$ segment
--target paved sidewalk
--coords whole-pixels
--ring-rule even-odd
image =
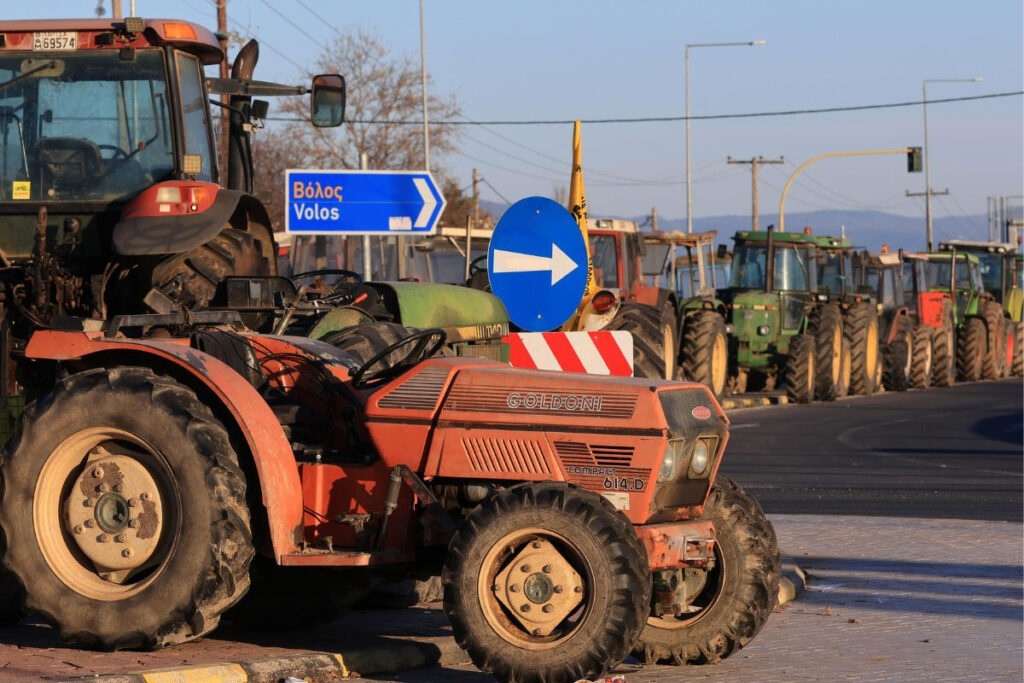
[[[781,546],[810,574],[808,592],[770,618],[763,632],[737,655],[717,666],[683,668],[622,666],[629,683],[672,680],[775,681],[891,680],[896,681],[1021,681],[1024,650],[1021,561],[1024,554],[1024,526],[1013,523],[805,515],[773,515]],[[330,627],[307,631],[249,632],[226,628],[201,641],[154,653],[94,653],[61,648],[49,629],[33,625],[0,630],[0,681],[55,680],[127,673],[176,666],[242,661],[305,652],[331,652],[415,641],[443,667],[410,671],[376,680],[476,682],[490,680],[464,663],[465,657],[454,645],[443,615],[436,607],[351,614]]]

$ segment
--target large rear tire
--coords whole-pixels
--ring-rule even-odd
[[[702,310],[688,317],[684,326],[680,367],[684,379],[701,383],[709,387],[718,400],[727,393],[729,374],[729,362],[728,343],[725,320],[720,314],[712,310]]]
[[[10,626],[19,622],[23,615],[22,607],[23,595],[20,586],[15,579],[0,569],[0,627]]]
[[[773,527],[756,501],[730,480],[720,477],[712,489],[704,508],[703,519],[713,520],[715,527],[716,566],[707,573],[702,591],[691,604],[700,610],[677,617],[669,614],[659,617],[651,616],[634,649],[634,655],[649,664],[714,664],[735,653],[753,639],[762,628],[777,603],[780,572],[780,556]]]
[[[814,336],[808,333],[795,335],[790,341],[789,351],[784,371],[784,377],[788,399],[792,402],[806,404],[813,400],[815,393],[815,383],[816,373],[815,369],[816,341]]]
[[[985,324],[981,318],[970,317],[961,328],[957,336],[956,359],[956,369],[957,379],[961,381],[979,381],[982,377],[984,359],[987,354],[987,336]]]
[[[880,360],[879,347],[879,323],[875,306],[867,301],[853,306],[846,314],[844,322],[844,331],[846,342],[850,348],[851,368],[850,393],[856,395],[871,395],[877,390],[877,380],[880,376],[879,367]]]
[[[836,306],[819,305],[812,310],[810,316],[810,329],[814,331],[816,348],[815,357],[815,396],[816,400],[832,401],[845,393],[844,381],[843,356],[844,343],[841,311]]]
[[[947,299],[943,301],[942,316],[942,325],[933,331],[933,372],[932,385],[939,387],[952,387],[956,377],[956,336],[951,302]]]
[[[89,370],[60,380],[51,396],[27,407],[21,429],[0,469],[6,487],[0,502],[0,526],[7,546],[2,562],[25,590],[27,612],[39,614],[73,644],[101,649],[158,648],[196,638],[215,629],[221,616],[249,587],[248,567],[253,555],[245,481],[226,429],[190,389],[141,367]]]
[[[218,235],[208,242],[185,253],[168,257],[155,267],[152,274],[151,286],[157,289],[174,302],[192,310],[205,308],[213,297],[221,280],[231,276],[265,276],[274,274],[274,265],[264,254],[264,246],[252,233],[226,226]]]
[[[633,303],[623,303],[614,317],[604,329],[609,330],[626,330],[632,334],[634,354],[634,376],[655,379],[674,379],[676,370],[674,344],[675,333],[671,325],[663,320],[658,310],[649,305]]]
[[[1024,322],[1013,322],[1012,337],[1011,365],[1010,372],[1011,376],[1019,377],[1024,375]]]
[[[912,388],[922,389],[930,387],[933,370],[933,361],[932,328],[920,323],[913,331],[912,344],[911,377],[910,384]]]
[[[443,575],[445,608],[457,643],[467,651],[476,666],[503,681],[539,681],[569,683],[582,679],[595,679],[625,658],[641,631],[649,611],[650,583],[646,553],[628,520],[597,494],[559,484],[545,483],[513,486],[475,508],[451,541]]]

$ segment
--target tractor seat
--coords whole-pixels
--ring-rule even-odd
[[[76,190],[97,182],[104,170],[104,166],[99,147],[91,141],[79,138],[63,137],[44,137],[39,140],[37,151],[38,160],[41,168],[44,187],[52,188],[57,191]]]
[[[258,391],[262,391],[268,384],[254,350],[248,340],[243,336],[229,331],[217,330],[193,332],[189,344],[194,348],[213,357],[229,366],[239,374]]]

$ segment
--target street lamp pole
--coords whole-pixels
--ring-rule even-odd
[[[687,232],[692,234],[692,188],[691,165],[690,124],[689,91],[689,83],[690,59],[689,52],[691,48],[718,47],[751,46],[762,45],[766,42],[758,39],[757,41],[713,43],[686,44],[684,51],[685,73],[684,79],[685,87],[684,97],[685,101],[685,155],[686,177],[686,212]]]
[[[926,239],[928,251],[932,251],[933,247],[932,189],[930,178],[930,157],[928,143],[927,87],[927,83],[946,82],[982,82],[982,77],[960,78],[924,79],[922,82],[924,130],[924,166],[926,187],[925,191],[926,203]]]

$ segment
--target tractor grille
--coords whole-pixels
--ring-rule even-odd
[[[449,368],[441,366],[428,367],[387,395],[379,400],[378,405],[382,408],[404,409],[411,410],[432,410],[435,406],[449,374]]]
[[[444,405],[444,411],[457,411],[568,417],[593,417],[627,419],[633,416],[637,400],[636,395],[627,393],[595,392],[581,395],[550,387],[531,387],[527,389],[507,390],[484,386],[470,386],[456,381]]]
[[[606,467],[629,467],[632,463],[635,448],[631,446],[621,446],[589,444],[579,442],[555,441],[554,446],[559,457],[565,465],[589,466],[598,465]]]
[[[501,439],[465,437],[462,442],[472,469],[477,472],[514,472],[551,475],[551,473],[539,441],[530,439]]]
[[[601,445],[591,444],[590,450],[598,464],[607,466],[628,467],[632,461],[634,450],[633,446],[619,446]]]
[[[577,442],[555,441],[554,445],[556,452],[563,464],[570,466],[591,466],[595,464],[588,445],[584,443]]]

